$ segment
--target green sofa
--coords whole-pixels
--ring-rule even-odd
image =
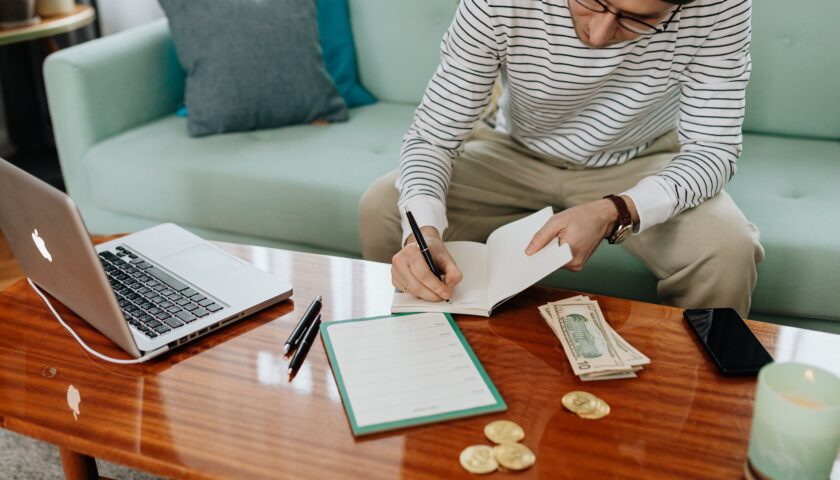
[[[351,110],[350,122],[325,126],[300,126],[195,139],[187,136],[185,120],[174,114],[183,97],[184,80],[165,20],[54,53],[44,63],[48,97],[65,183],[93,233],[131,232],[163,221],[174,221],[208,238],[359,257],[358,200],[372,180],[397,167],[400,142],[437,62],[439,42],[456,9],[456,0],[349,0],[361,79],[380,102]],[[788,1],[763,0],[754,4],[753,35],[753,75],[749,90],[743,154],[736,177],[727,188],[750,220],[759,225],[767,259],[760,265],[751,318],[840,332],[840,213],[835,205],[840,191],[840,59],[835,49],[840,42],[834,19],[840,17],[840,2],[821,0],[807,10],[823,12],[792,19]],[[655,279],[640,262],[621,249],[603,245],[580,274],[560,271],[545,280],[546,284],[655,302]]]

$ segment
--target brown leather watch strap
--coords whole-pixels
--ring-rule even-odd
[[[624,225],[628,226],[632,226],[632,217],[625,201],[621,197],[613,195],[608,195],[602,198],[611,200],[616,206],[618,213],[618,219],[612,231],[608,237],[609,238],[613,237],[620,226]]]

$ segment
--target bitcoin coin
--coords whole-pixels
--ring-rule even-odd
[[[579,415],[582,413],[592,413],[597,410],[599,398],[590,393],[579,391],[573,391],[566,394],[562,397],[562,402],[565,408],[574,413]]]
[[[474,445],[466,448],[462,451],[459,458],[461,466],[467,471],[474,474],[484,474],[496,471],[500,467],[497,461],[494,457],[492,447],[484,445]]]
[[[511,421],[505,420],[499,420],[487,424],[484,429],[485,436],[491,441],[497,444],[508,443],[515,443],[521,441],[525,435],[524,430],[517,424]]]
[[[605,417],[609,414],[611,410],[609,405],[605,402],[599,398],[598,401],[598,405],[595,411],[590,413],[577,413],[580,417],[585,419],[596,420],[601,419]]]
[[[496,461],[503,467],[510,470],[523,470],[530,467],[535,463],[536,457],[534,453],[527,447],[520,443],[506,443],[493,447],[492,454]]]

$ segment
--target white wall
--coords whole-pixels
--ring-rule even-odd
[[[163,17],[164,13],[161,9],[157,0],[98,0],[99,14],[103,35],[107,35],[127,29]]]

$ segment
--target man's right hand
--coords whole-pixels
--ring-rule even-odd
[[[436,302],[450,299],[455,286],[462,280],[463,276],[444,244],[438,231],[433,227],[428,226],[420,228],[436,266],[444,273],[444,279],[443,283],[432,273],[413,235],[408,237],[405,245],[392,259],[392,283],[394,287],[424,300]]]

